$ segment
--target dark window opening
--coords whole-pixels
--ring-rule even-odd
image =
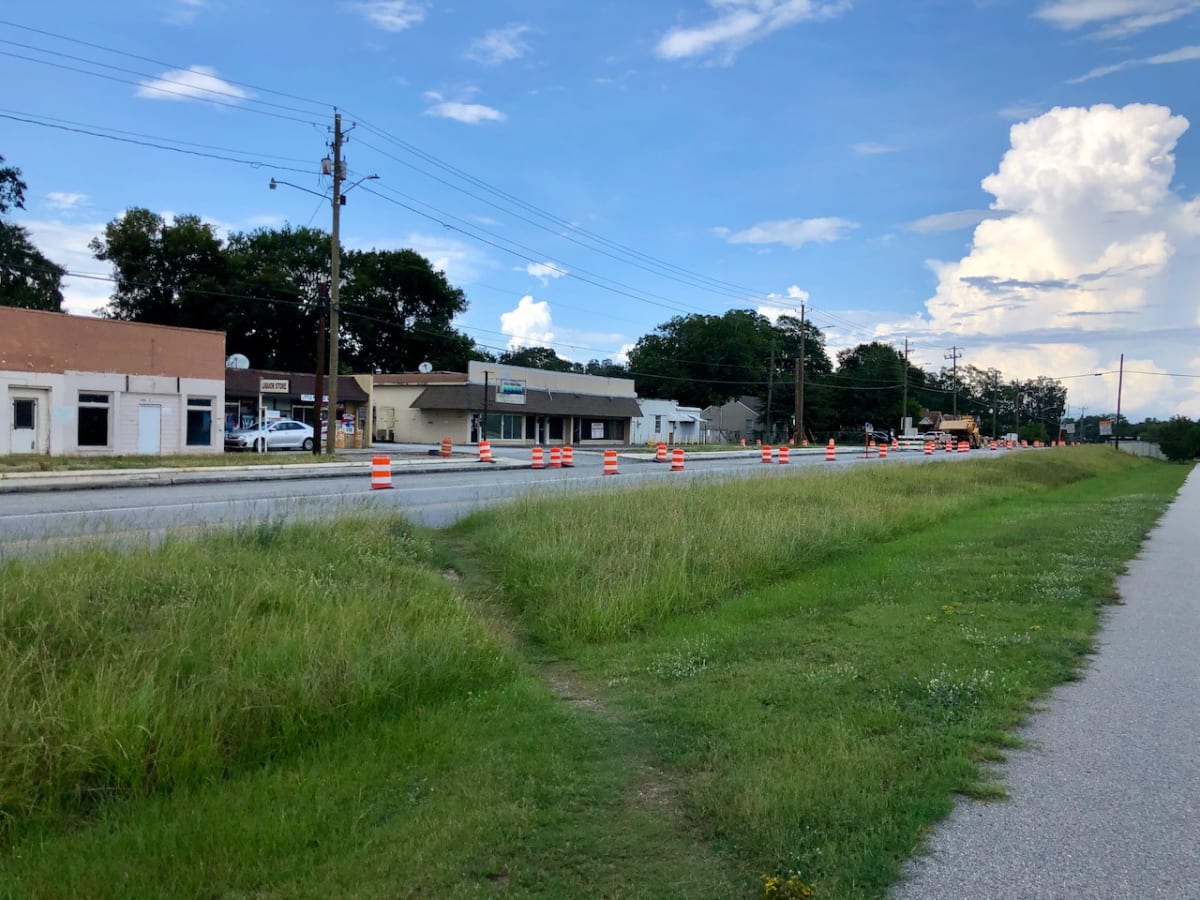
[[[36,424],[36,400],[27,398],[15,398],[13,402],[13,429],[34,429]]]
[[[78,446],[83,447],[107,447],[109,443],[108,434],[109,411],[107,407],[81,407],[78,412]]]

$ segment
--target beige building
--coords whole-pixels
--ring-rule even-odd
[[[224,406],[225,340],[224,333],[135,323],[0,306],[0,448],[0,454],[90,455],[199,453],[222,452],[221,412]]]
[[[486,413],[486,435],[491,442],[546,445],[629,444],[632,437],[632,420],[641,414],[632,380],[560,372],[472,361],[466,373],[447,373],[376,375],[374,381],[375,439],[430,444],[449,436],[454,443],[476,443],[482,437]]]

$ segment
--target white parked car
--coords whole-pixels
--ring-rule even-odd
[[[254,427],[236,430],[226,433],[224,444],[226,451],[258,450],[297,449],[312,451],[314,443],[314,431],[312,427],[301,422],[289,419],[270,420]]]

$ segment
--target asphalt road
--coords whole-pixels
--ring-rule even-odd
[[[1000,769],[1012,799],[994,804],[963,800],[930,839],[929,854],[910,864],[911,881],[894,890],[893,900],[1012,900],[1132,900],[1200,898],[1200,659],[1194,646],[1200,630],[1200,561],[1196,541],[1200,531],[1200,475],[1194,471],[1117,586],[1123,603],[1107,611],[1097,653],[1080,680],[1057,689],[1046,709],[1021,734],[1029,744]]]
[[[48,550],[83,541],[145,541],[173,532],[185,533],[216,526],[299,518],[319,518],[364,509],[398,509],[414,522],[435,527],[445,526],[477,509],[511,500],[526,493],[549,491],[611,490],[634,484],[671,479],[747,477],[788,477],[818,467],[839,471],[855,465],[896,465],[930,461],[918,452],[892,453],[886,461],[841,453],[836,463],[825,463],[822,454],[793,455],[790,466],[764,465],[756,455],[720,459],[700,452],[689,456],[684,472],[671,472],[669,465],[621,459],[619,476],[602,476],[602,453],[577,451],[574,469],[493,469],[483,464],[473,471],[396,475],[393,490],[371,491],[368,465],[355,477],[208,484],[149,486],[0,495],[0,557]],[[936,454],[931,461],[959,461],[960,455]],[[986,451],[974,451],[970,458],[991,455]],[[523,450],[517,458],[528,460],[528,450]]]

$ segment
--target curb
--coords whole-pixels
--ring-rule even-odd
[[[300,480],[345,477],[361,474],[365,477],[370,474],[371,460],[342,463],[141,469],[90,470],[68,470],[57,473],[36,472],[0,474],[0,493],[24,493],[92,489],[265,481]],[[476,471],[487,469],[525,468],[527,464],[501,459],[486,467],[473,459],[451,460],[444,462],[430,460],[392,461],[391,468],[394,475]]]

